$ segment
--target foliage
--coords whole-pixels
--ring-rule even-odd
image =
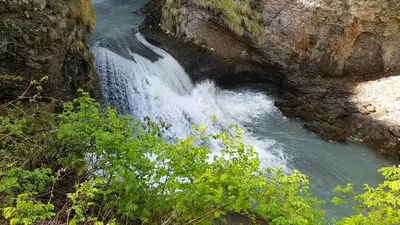
[[[44,220],[52,218],[55,215],[53,211],[54,209],[54,205],[50,203],[44,204],[34,200],[34,197],[43,192],[48,186],[48,185],[52,180],[50,169],[36,169],[32,171],[24,170],[11,164],[4,168],[0,171],[0,178],[1,182],[0,187],[0,192],[4,197],[3,201],[0,203],[0,207],[3,208],[3,215],[5,219],[9,219],[11,224],[32,224],[38,220]]]
[[[75,201],[79,196],[84,203],[84,207],[78,209],[86,211],[83,215],[92,215],[101,211],[99,221],[109,221],[116,217],[119,222],[129,223],[136,221],[151,223],[162,221],[172,224],[197,223],[210,224],[217,218],[229,211],[234,211],[269,220],[279,218],[280,224],[305,224],[305,220],[312,224],[318,224],[324,215],[315,209],[320,203],[309,196],[306,177],[297,172],[287,176],[280,170],[260,170],[260,161],[254,149],[242,143],[241,130],[232,127],[234,133],[224,133],[207,136],[204,127],[195,127],[189,138],[171,143],[164,142],[160,134],[163,128],[148,120],[143,124],[134,121],[128,116],[121,116],[112,108],[103,111],[85,92],[82,97],[76,100],[76,107],[71,103],[65,105],[65,112],[59,116],[62,120],[58,136],[64,142],[68,143],[69,147],[87,154],[89,182],[79,188],[89,188],[85,191],[79,191],[69,197]],[[211,151],[202,144],[212,139],[220,140],[222,149],[220,154],[212,157]],[[269,173],[270,179],[264,175]],[[74,164],[74,159],[68,162]]]
[[[21,224],[27,225],[35,222],[39,220],[43,221],[51,218],[56,215],[53,211],[54,209],[54,205],[50,203],[44,204],[40,202],[35,202],[28,197],[30,197],[28,193],[18,195],[16,199],[16,205],[14,206],[7,207],[3,209],[3,214],[5,219],[10,219],[10,225]]]
[[[142,122],[132,120],[131,115],[119,115],[115,109],[104,108],[86,93],[81,91],[81,97],[64,104],[63,112],[49,117],[49,123],[34,125],[41,114],[36,111],[21,114],[23,107],[13,108],[1,117],[0,137],[2,141],[0,151],[0,207],[4,218],[11,224],[33,224],[49,221],[60,221],[71,225],[80,224],[110,225],[119,224],[212,224],[217,220],[224,220],[224,215],[235,212],[246,216],[256,223],[257,219],[263,219],[277,225],[324,224],[324,213],[319,210],[322,202],[312,197],[309,191],[309,183],[306,176],[297,171],[287,174],[281,169],[261,168],[257,152],[250,146],[244,145],[242,137],[243,131],[236,126],[231,126],[228,131],[209,135],[204,126],[194,127],[188,138],[169,142],[162,138],[164,132],[169,126],[163,123],[156,123],[147,118]],[[366,193],[355,198],[364,206],[356,206],[357,215],[342,220],[337,224],[398,224],[399,184],[399,168],[385,168],[381,171],[388,179],[376,189],[366,187]],[[206,147],[208,142],[217,142],[221,148],[217,153]],[[342,193],[352,194],[352,185],[336,189]],[[334,202],[341,203],[346,202],[336,197]]]
[[[144,123],[133,121],[129,115],[118,115],[115,109],[103,109],[86,93],[82,93],[82,97],[64,105],[64,112],[56,116],[48,134],[55,135],[58,141],[53,147],[59,152],[54,163],[51,167],[77,171],[79,179],[75,180],[76,184],[75,191],[63,195],[67,201],[66,218],[69,224],[88,222],[99,224],[127,223],[132,224],[151,224],[155,223],[172,224],[210,224],[228,212],[236,212],[247,215],[252,219],[261,218],[271,221],[276,224],[320,224],[323,220],[323,213],[317,210],[321,203],[309,195],[307,177],[294,170],[291,175],[287,175],[281,170],[260,168],[260,161],[256,152],[252,147],[244,145],[241,137],[242,131],[233,125],[229,132],[207,135],[204,127],[193,127],[193,131],[189,138],[168,143],[161,138],[163,130],[169,127],[165,125],[158,125],[146,119]],[[33,169],[12,165],[2,168],[0,179],[6,186],[0,190],[1,195],[9,200],[2,200],[3,216],[16,222],[30,224],[50,218],[60,208],[54,207],[52,195],[60,176],[53,176],[50,169]],[[23,135],[26,128],[26,119],[14,117],[11,122],[2,122],[8,126],[2,133]],[[25,151],[30,152],[29,148],[20,148],[22,141],[2,144],[2,154],[19,149],[23,150],[17,154],[9,155],[6,161],[12,161]],[[212,140],[218,140],[222,150],[216,155],[203,144]],[[47,204],[40,203],[47,200]]]
[[[5,74],[7,75],[0,75],[0,80],[7,80],[18,81],[22,81],[23,79],[23,77],[21,76],[9,75]]]
[[[29,86],[19,98],[4,104],[1,108],[0,121],[0,169],[4,169],[3,166],[8,164],[8,162],[13,162],[25,168],[35,169],[40,165],[52,164],[59,156],[61,152],[56,147],[57,140],[55,135],[56,131],[56,127],[54,115],[48,111],[53,111],[54,106],[50,103],[45,104],[40,102],[42,89],[41,83],[48,79],[44,77],[38,81],[32,80]],[[37,93],[29,96],[30,89],[35,89]]]
[[[379,170],[385,178],[385,181],[376,188],[373,188],[368,185],[365,185],[365,192],[362,194],[354,197],[355,203],[352,209],[355,211],[355,215],[350,217],[344,218],[336,223],[339,225],[383,225],[400,224],[400,167],[387,167]],[[334,190],[345,195],[356,195],[352,190],[352,185],[348,185],[348,186],[344,188],[338,187]],[[333,201],[334,203],[339,204],[348,203],[348,201],[335,197]]]

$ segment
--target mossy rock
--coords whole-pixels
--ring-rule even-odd
[[[239,36],[243,36],[246,32],[251,35],[258,45],[262,46],[266,44],[267,38],[267,29],[262,24],[262,17],[259,0],[196,0],[192,1],[182,0],[165,0],[163,5],[162,14],[162,20],[164,28],[171,30],[178,34],[180,34],[184,26],[184,22],[188,12],[189,12],[188,8],[192,6],[198,7],[207,11],[212,14],[215,20],[228,28],[234,33]]]
[[[1,79],[0,90],[2,94],[0,101],[4,102],[15,99],[23,93],[32,80],[38,80],[46,76],[50,78],[43,86],[43,96],[52,97],[62,100],[72,100],[76,95],[76,89],[81,88],[95,94],[96,97],[100,97],[100,83],[95,73],[94,58],[91,54],[86,42],[88,38],[95,29],[96,17],[92,4],[90,0],[28,0],[24,1],[12,0],[7,0],[0,4],[0,35],[1,39],[0,50],[0,75],[22,76],[22,81]]]

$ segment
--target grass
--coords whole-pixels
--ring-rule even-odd
[[[65,7],[66,12],[70,14],[72,18],[74,18],[80,21],[84,24],[88,26],[89,30],[89,32],[93,32],[95,30],[96,20],[96,16],[91,0],[69,0],[65,2],[67,3],[67,5],[66,9]]]
[[[194,0],[193,4],[212,13],[213,15],[217,16],[218,22],[221,22],[237,35],[242,36],[247,30],[253,37],[260,46],[266,44],[267,38],[267,29],[262,26],[262,15],[257,6],[257,0]],[[163,19],[164,25],[168,28],[172,28],[179,33],[182,25],[183,17],[186,15],[187,11],[183,4],[186,2],[179,0],[166,0],[163,9]]]

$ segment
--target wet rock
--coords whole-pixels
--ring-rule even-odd
[[[299,111],[294,108],[284,107],[280,108],[280,109],[283,115],[290,118],[297,117],[300,115]]]
[[[274,105],[278,107],[288,105],[287,101],[288,103],[288,101],[281,98],[279,98],[275,100]]]
[[[312,132],[315,133],[319,134],[322,129],[323,131],[323,128],[317,123],[305,123],[303,127]]]
[[[337,134],[324,132],[320,134],[322,138],[329,141],[330,140],[334,140],[336,139],[336,135]]]
[[[331,141],[344,141],[348,138],[346,130],[340,128],[335,126],[331,126],[325,123],[317,122],[312,122],[310,123],[306,123],[304,126],[306,129],[321,136],[323,139]]]
[[[314,120],[315,116],[315,114],[311,112],[309,113],[302,113],[298,116],[303,120],[309,122]]]
[[[324,128],[322,135],[323,138],[328,140],[337,141],[344,141],[347,139],[346,130],[343,129],[335,126],[329,126],[325,125]]]
[[[46,0],[33,0],[33,4],[36,9],[42,10],[46,7],[47,3]]]
[[[282,98],[286,100],[291,100],[296,98],[296,97],[293,93],[286,91],[284,93],[283,91]]]

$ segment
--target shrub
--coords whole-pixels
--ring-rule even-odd
[[[373,188],[368,185],[365,185],[365,192],[362,194],[354,197],[353,208],[355,215],[345,218],[337,222],[338,225],[383,225],[400,224],[400,167],[387,167],[379,170],[385,178],[385,181],[376,188]],[[355,195],[356,193],[352,191],[353,185],[349,185],[345,188],[339,187],[334,190],[346,195]],[[348,201],[338,197],[334,197],[333,202],[337,204],[348,204]]]
[[[62,153],[51,167],[77,171],[74,191],[66,193],[56,189],[65,177],[59,172],[52,176],[51,169],[41,169],[21,168],[14,165],[2,170],[0,177],[1,182],[15,184],[16,179],[21,180],[13,171],[18,170],[23,174],[36,174],[39,184],[14,187],[12,192],[1,189],[0,194],[10,200],[2,202],[4,217],[15,222],[30,224],[48,219],[60,210],[65,210],[65,220],[70,224],[86,223],[105,224],[125,223],[132,224],[211,224],[217,219],[229,212],[235,212],[246,215],[253,219],[262,218],[276,224],[323,224],[323,213],[317,209],[322,203],[310,196],[307,177],[296,171],[288,175],[277,169],[261,169],[258,155],[252,147],[244,145],[241,137],[242,131],[233,125],[228,132],[206,135],[205,127],[193,127],[193,131],[187,139],[177,140],[171,143],[163,140],[160,135],[168,126],[155,124],[148,119],[143,122],[133,121],[129,115],[118,115],[116,110],[109,108],[103,109],[86,93],[82,93],[82,97],[64,105],[64,112],[56,116],[56,124],[50,133],[56,135],[58,142],[55,148]],[[203,145],[212,139],[220,142],[221,152],[215,155]],[[67,207],[59,207],[52,202],[64,197]],[[4,155],[17,146],[0,149]],[[31,182],[31,176],[23,176],[21,182]],[[19,124],[17,131],[25,125],[16,121],[12,124]],[[63,192],[56,198],[50,197],[56,193]],[[19,213],[21,209],[27,210],[23,216]],[[27,186],[39,188],[33,191]],[[11,155],[7,161],[18,156]]]
[[[10,104],[18,108],[5,110],[0,118],[0,206],[4,219],[11,224],[36,224],[53,220],[72,225],[79,224],[111,225],[118,224],[213,224],[217,220],[224,220],[224,215],[234,212],[247,216],[255,223],[260,218],[276,225],[325,224],[324,214],[319,208],[322,202],[312,197],[309,191],[308,178],[296,170],[287,175],[280,169],[269,168],[265,169],[260,167],[260,160],[255,150],[242,142],[242,131],[236,126],[231,126],[227,132],[208,135],[204,126],[194,127],[188,138],[168,142],[163,139],[162,134],[170,125],[152,122],[147,118],[142,122],[132,120],[131,115],[119,115],[115,109],[102,107],[86,93],[81,91],[83,96],[65,104],[63,112],[49,117],[47,123],[37,119],[49,112],[28,111],[32,108]],[[366,187],[366,192],[355,197],[355,215],[335,222],[337,224],[400,224],[400,168],[394,167],[380,169],[386,180],[376,188]],[[206,147],[209,141],[219,142],[220,150],[217,154]],[[337,187],[336,191],[348,195],[356,194],[352,191],[352,184],[344,188]],[[338,204],[349,202],[336,196],[332,201]]]

